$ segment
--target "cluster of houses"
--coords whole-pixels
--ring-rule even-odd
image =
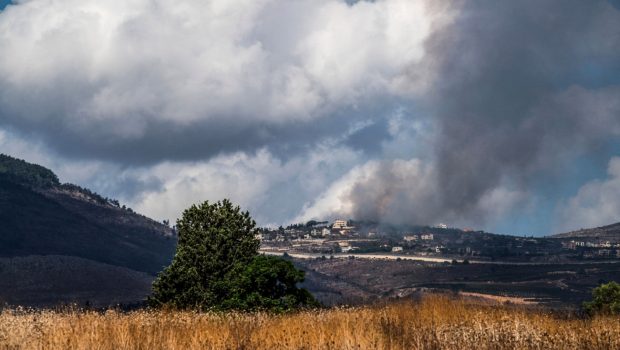
[[[579,247],[594,248],[620,248],[620,243],[611,243],[610,241],[600,242],[578,241],[573,240],[569,241],[562,242],[563,247],[567,249],[574,250],[578,249]]]
[[[406,234],[402,239],[406,242],[415,242],[419,240],[424,241],[433,241],[435,236],[431,233],[427,233],[429,234],[414,235],[410,234]]]
[[[261,249],[275,251],[305,253],[315,253],[323,255],[342,253],[382,253],[409,254],[433,256],[468,256],[480,258],[522,260],[535,259],[542,261],[564,255],[569,258],[583,259],[595,258],[620,258],[620,242],[576,240],[571,241],[558,239],[496,235],[470,229],[449,228],[444,223],[431,227],[405,228],[401,231],[393,228],[383,228],[379,225],[367,224],[342,220],[336,220],[330,223],[326,221],[320,222],[313,221],[303,224],[292,225],[275,229],[261,229],[258,237],[261,241]]]
[[[311,222],[307,224],[292,225],[286,228],[270,229],[263,229],[257,237],[261,240],[263,249],[271,250],[319,253],[373,252],[391,252],[398,253],[416,246],[424,246],[424,253],[440,253],[444,247],[438,244],[433,244],[436,236],[432,233],[408,233],[404,232],[397,234],[401,238],[396,239],[375,227],[358,227],[346,220],[339,219],[331,223],[327,222]],[[435,228],[447,228],[447,225],[442,225]]]
[[[600,242],[582,241],[571,240],[562,242],[563,248],[568,250],[581,251],[585,257],[615,257],[620,258],[620,243],[613,243],[609,241]]]

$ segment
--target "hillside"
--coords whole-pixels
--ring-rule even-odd
[[[551,236],[554,238],[571,238],[594,239],[603,241],[620,242],[620,223],[616,223],[610,225],[594,228],[586,229],[582,229],[565,233],[558,234]]]
[[[82,275],[100,283],[83,283],[81,291],[84,295],[96,295],[104,299],[90,301],[96,303],[112,302],[118,293],[98,293],[98,289],[111,283],[111,278],[119,271],[123,271],[124,285],[137,287],[137,291],[127,291],[126,296],[144,295],[144,276],[153,276],[169,263],[174,253],[176,238],[172,229],[119,205],[117,201],[104,198],[91,191],[72,184],[61,184],[56,175],[49,169],[4,155],[0,155],[0,258],[6,258],[3,263],[19,257],[46,256],[35,260],[44,262],[41,266],[51,267],[66,266],[66,257],[71,257],[84,267]],[[30,285],[58,285],[61,274],[43,274],[28,267],[19,273],[12,271],[13,275],[21,273],[24,281],[29,281]],[[23,292],[16,288],[0,290],[0,299],[11,300]],[[47,293],[56,296],[57,301],[65,301],[73,292],[61,293],[62,287],[58,293]],[[5,285],[11,275],[0,269],[0,285]],[[14,268],[20,269],[22,265],[12,264]]]
[[[110,265],[76,257],[50,255],[7,258],[0,258],[0,303],[33,307],[42,307],[74,303],[96,307],[107,307],[122,304],[131,304],[144,300],[149,293],[153,277],[145,273],[135,271],[122,267]]]

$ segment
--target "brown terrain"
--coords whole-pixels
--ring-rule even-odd
[[[320,299],[328,305],[341,303],[360,304],[378,300],[416,296],[431,291],[436,291],[453,293],[473,293],[518,299],[528,303],[538,303],[553,307],[578,307],[582,301],[589,299],[593,288],[606,281],[617,280],[620,275],[620,263],[596,263],[585,265],[576,264],[510,265],[432,263],[404,260],[328,259],[296,259],[295,264],[306,271],[306,286]]]

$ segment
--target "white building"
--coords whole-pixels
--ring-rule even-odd
[[[409,242],[416,241],[418,240],[418,236],[416,235],[407,235],[403,237],[404,241]]]
[[[352,251],[353,249],[353,247],[349,246],[343,246],[345,247],[341,247],[341,252],[345,253],[348,252]]]
[[[434,236],[431,232],[431,234],[423,234],[420,236],[422,240],[434,240]]]
[[[347,227],[347,221],[345,220],[335,220],[332,227],[334,229],[342,229]]]
[[[399,246],[394,246],[391,251],[394,252],[401,252],[403,251],[403,247]]]

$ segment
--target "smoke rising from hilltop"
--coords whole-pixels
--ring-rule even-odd
[[[601,141],[620,132],[620,88],[583,88],[579,75],[590,57],[605,57],[615,64],[620,60],[620,14],[605,2],[550,2],[491,2],[477,7],[478,2],[468,3],[455,23],[430,39],[429,55],[437,61],[439,71],[433,91],[440,134],[436,142],[436,162],[441,202],[448,211],[461,210],[468,216],[483,196],[506,179],[518,187],[527,186],[532,176],[558,164],[564,152],[588,152]]]
[[[420,173],[403,166],[401,161],[386,162],[356,179],[339,194],[341,200],[349,203],[347,214],[357,218],[431,224],[445,220],[455,223],[482,224],[488,219],[517,205],[524,208],[531,199],[534,183],[551,183],[560,175],[557,170],[578,155],[595,153],[612,138],[620,135],[620,19],[620,13],[606,1],[527,1],[511,2],[473,1],[461,3],[452,22],[435,32],[426,40],[426,59],[412,67],[411,71],[430,70],[432,79],[420,101],[426,106],[437,131],[434,137],[432,155],[421,165],[425,170]],[[609,82],[602,82],[593,75],[608,75]],[[324,202],[318,201],[316,205],[330,207]],[[321,212],[316,208],[310,208],[308,212]]]

